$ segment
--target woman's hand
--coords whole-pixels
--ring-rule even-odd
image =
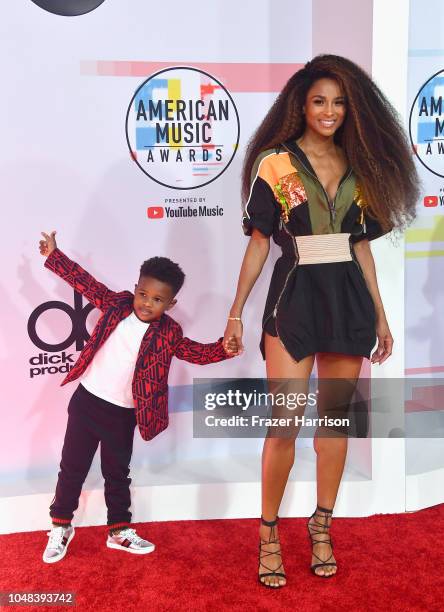
[[[378,363],[381,365],[392,353],[393,343],[394,342],[385,316],[381,316],[377,321],[376,326],[376,330],[378,341],[378,347],[371,357],[371,364]]]
[[[224,347],[227,352],[234,356],[237,356],[243,353],[244,348],[242,343],[243,327],[241,321],[234,321],[228,320],[224,335],[223,344]]]
[[[41,232],[41,233],[45,240],[40,240],[39,244],[40,252],[43,256],[47,257],[57,248],[57,244],[55,238],[56,231],[52,231],[50,235],[46,234],[47,233]]]

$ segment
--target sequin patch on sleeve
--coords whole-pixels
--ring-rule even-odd
[[[364,198],[362,192],[359,182],[357,182],[355,188],[354,195],[353,197],[354,201],[361,210],[359,222],[362,227],[362,231],[365,235],[366,231],[366,225],[364,211],[368,206],[368,204]]]
[[[294,172],[281,178],[278,183],[274,188],[275,197],[281,208],[281,216],[284,222],[288,223],[290,213],[293,208],[307,201],[307,195],[303,184],[297,172]]]

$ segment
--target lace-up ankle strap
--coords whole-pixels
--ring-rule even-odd
[[[279,518],[277,515],[276,518],[272,521],[266,521],[261,515],[261,523],[266,526],[269,527],[274,527],[278,524],[279,520]]]

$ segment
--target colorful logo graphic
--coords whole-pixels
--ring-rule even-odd
[[[239,115],[230,93],[217,79],[200,69],[188,67],[172,67],[157,72],[141,84],[131,99],[126,116],[126,137],[132,158],[143,172],[157,183],[170,188],[183,190],[199,188],[214,181],[227,169],[234,157],[239,143],[240,131]]]
[[[420,89],[413,103],[410,114],[409,127],[411,143],[419,161],[431,172],[437,176],[444,177],[444,69],[432,76]]]
[[[41,8],[53,14],[64,16],[76,16],[88,13],[94,10],[104,2],[104,0],[31,0]]]
[[[159,219],[164,217],[164,211],[163,207],[159,206],[152,206],[147,208],[147,214],[148,218],[153,219]]]

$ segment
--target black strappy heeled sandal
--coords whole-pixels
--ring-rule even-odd
[[[312,547],[312,553],[320,562],[311,565],[311,570],[314,575],[323,578],[329,578],[337,573],[325,574],[320,574],[316,572],[316,568],[330,566],[337,567],[336,562],[331,562],[330,560],[333,556],[333,546],[329,532],[328,519],[332,516],[333,510],[326,509],[317,505],[315,512],[311,515],[307,524],[308,532]],[[331,548],[331,554],[327,559],[323,560],[314,552],[314,548],[316,545],[321,544],[328,544]],[[324,539],[318,538],[317,540],[315,536],[320,534],[324,535],[328,533],[328,538]],[[319,522],[316,517],[322,517],[326,522]],[[313,519],[314,523],[310,525],[310,519]]]
[[[264,578],[269,577],[286,578],[285,572],[277,570],[283,569],[282,557],[280,548],[276,551],[272,552],[262,549],[269,544],[280,544],[279,538],[276,540],[274,528],[277,524],[280,518],[277,515],[274,521],[265,521],[261,515],[261,524],[270,527],[270,535],[268,541],[260,539],[259,548],[259,571],[261,566],[269,571],[265,573],[259,573],[258,578],[260,583],[264,586],[271,588],[281,588],[286,585],[280,585],[279,583],[275,586],[265,583]],[[274,570],[265,565],[262,560],[271,555],[279,555],[281,558],[281,564]]]

